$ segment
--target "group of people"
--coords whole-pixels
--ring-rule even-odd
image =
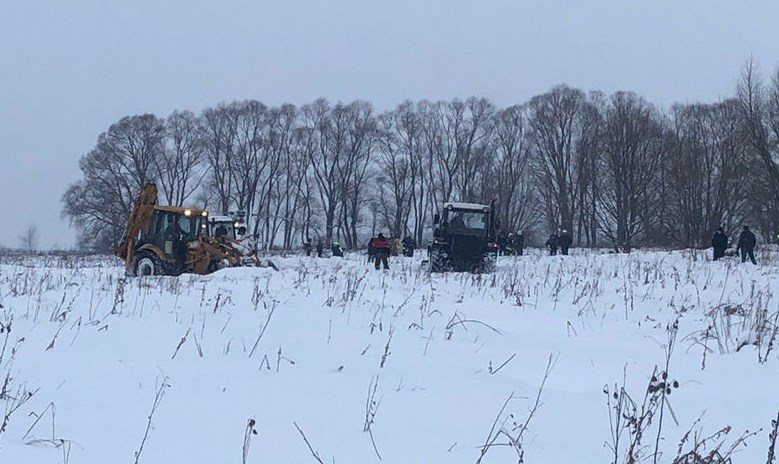
[[[523,255],[524,249],[524,237],[522,231],[515,233],[506,234],[502,233],[498,236],[497,240],[499,255],[504,256],[519,256]],[[545,244],[549,251],[550,255],[557,255],[558,250],[564,255],[568,255],[573,242],[572,238],[567,230],[563,229],[560,234],[552,233]]]
[[[741,262],[744,263],[748,258],[753,264],[757,264],[754,254],[754,250],[756,245],[756,238],[754,234],[745,224],[739,236],[737,244],[736,253],[741,253]],[[715,262],[724,256],[729,244],[729,238],[724,232],[722,227],[718,227],[712,239],[713,259]]]
[[[344,253],[344,249],[337,240],[332,242],[331,248],[331,252],[333,257],[343,257]],[[309,238],[303,245],[304,250],[306,255],[310,257],[314,249]],[[324,246],[321,240],[317,242],[315,249],[318,257],[319,258],[323,257],[324,251]]]
[[[552,233],[549,238],[545,244],[549,251],[550,255],[557,255],[558,249],[559,249],[562,255],[569,255],[569,249],[572,245],[573,241],[571,236],[567,230],[563,229],[560,235]]]
[[[372,238],[369,242],[368,247],[368,252],[369,260],[374,263],[375,268],[378,270],[383,266],[384,269],[389,269],[388,259],[392,252],[391,241],[385,237],[381,232],[377,237]],[[315,249],[317,258],[323,257],[324,250],[324,246],[321,240],[317,242],[316,247],[312,246],[311,240],[309,239],[302,244],[306,255],[310,257]],[[404,255],[409,256],[410,252],[412,257],[415,243],[409,236],[402,242]],[[344,249],[337,240],[332,242],[331,251],[333,257],[344,257]]]
[[[524,237],[522,231],[519,231],[515,234],[512,232],[507,235],[503,232],[500,233],[497,238],[498,252],[500,256],[522,256],[524,252]]]
[[[368,260],[374,264],[375,269],[389,269],[388,259],[393,253],[392,241],[382,234],[380,233],[368,242]],[[498,253],[503,256],[522,256],[524,251],[524,235],[520,232],[507,234],[502,233],[497,237]],[[756,237],[746,224],[740,234],[737,244],[736,253],[740,253],[742,262],[749,260],[756,265],[754,253],[756,242]],[[568,255],[573,241],[567,230],[563,229],[560,234],[552,233],[545,244],[549,251],[549,255],[557,255],[559,251],[563,255]],[[713,260],[716,261],[725,256],[726,251],[729,245],[729,238],[724,232],[723,227],[718,227],[712,238]],[[414,255],[415,243],[412,237],[408,236],[401,242],[403,255],[409,257]],[[333,241],[331,248],[332,256],[337,257],[343,257],[344,250],[338,241]],[[311,241],[308,240],[303,244],[306,256],[311,256],[313,249]],[[323,243],[318,241],[315,248],[318,258],[323,256]]]

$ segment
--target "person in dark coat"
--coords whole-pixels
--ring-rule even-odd
[[[323,256],[323,244],[321,240],[319,242],[318,240],[316,247],[317,257],[320,258]]]
[[[390,253],[390,243],[382,233],[379,233],[378,236],[371,240],[371,246],[375,255],[374,265],[376,270],[380,269],[381,265],[383,265],[384,269],[389,269],[388,260]]]
[[[513,233],[509,233],[506,239],[506,242],[504,246],[504,254],[508,256],[512,256],[515,255],[515,251],[514,244],[515,238]]]
[[[343,257],[343,249],[338,241],[333,241],[331,248],[333,258],[334,257]]]
[[[556,255],[557,253],[558,248],[559,244],[559,237],[556,233],[552,233],[546,243],[546,245],[549,249],[550,253],[550,255]]]
[[[567,230],[563,230],[561,235],[559,239],[559,244],[561,251],[562,255],[568,255],[568,251],[572,244],[572,238],[569,234]]]
[[[454,217],[450,222],[450,225],[449,225],[451,229],[465,229],[466,226],[464,220],[462,216],[462,213],[457,213]]]
[[[518,231],[514,239],[514,248],[515,254],[521,256],[523,255],[524,245],[524,237],[522,231]]]
[[[752,264],[757,264],[754,255],[754,250],[756,243],[756,237],[751,231],[748,226],[744,226],[739,238],[736,252],[741,251],[742,263],[746,262],[748,256]]]
[[[309,238],[303,245],[306,256],[311,256],[312,248],[312,246]]]
[[[402,242],[403,248],[403,252],[404,256],[409,257],[413,257],[415,248],[415,243],[414,239],[410,236],[406,236]]]
[[[723,231],[722,227],[718,227],[712,238],[713,260],[716,261],[720,258],[725,257],[725,251],[728,245],[728,237]]]
[[[500,233],[497,238],[497,242],[499,254],[500,255],[502,256],[506,254],[506,252],[507,236],[505,232],[500,232]]]
[[[367,262],[370,263],[374,262],[376,255],[376,250],[375,250],[373,245],[374,241],[374,238],[371,238],[368,243],[367,250]]]

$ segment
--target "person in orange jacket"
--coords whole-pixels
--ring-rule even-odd
[[[373,249],[375,257],[374,265],[376,270],[380,269],[381,265],[383,265],[384,269],[389,269],[388,260],[390,252],[390,243],[382,233],[379,233],[377,237],[371,239],[370,245]]]

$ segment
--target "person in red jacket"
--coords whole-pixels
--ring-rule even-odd
[[[381,265],[383,264],[384,269],[389,269],[388,261],[388,257],[390,253],[390,246],[389,242],[381,232],[378,236],[371,239],[370,245],[373,250],[375,258],[375,269],[379,270]]]

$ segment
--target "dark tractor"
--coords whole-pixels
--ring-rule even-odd
[[[499,225],[494,213],[494,204],[489,206],[469,203],[445,203],[442,212],[434,216],[434,224],[433,241],[428,250],[429,254],[428,260],[430,272],[494,272],[497,256],[496,231]]]

